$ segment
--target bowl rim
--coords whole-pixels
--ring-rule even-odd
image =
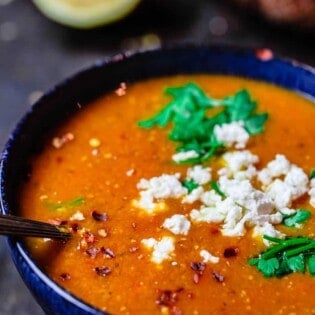
[[[273,54],[270,60],[259,59],[257,52],[262,48],[251,48],[223,45],[209,45],[205,46],[195,45],[176,45],[151,50],[139,51],[129,51],[98,60],[90,65],[77,72],[63,80],[50,89],[26,111],[24,115],[15,126],[3,148],[0,164],[0,205],[2,213],[7,214],[11,212],[11,207],[8,203],[7,193],[5,189],[8,169],[9,165],[8,161],[12,155],[11,150],[16,141],[16,137],[29,121],[30,117],[40,108],[44,107],[46,102],[54,95],[64,89],[78,81],[84,76],[89,74],[96,69],[104,68],[143,56],[151,57],[155,57],[162,53],[176,53],[188,51],[192,51],[196,52],[202,50],[206,53],[211,51],[226,52],[239,58],[241,56],[245,58],[250,57],[267,66],[278,65],[283,66],[294,71],[298,71],[300,75],[311,76],[314,80],[314,91],[312,96],[310,91],[304,93],[303,90],[291,88],[285,84],[283,87],[298,93],[307,98],[311,99],[315,98],[315,68],[301,62],[288,58]],[[65,289],[47,275],[42,270],[30,256],[23,242],[11,237],[7,237],[7,242],[11,255],[16,255],[22,257],[29,267],[31,271],[39,277],[41,281],[64,299],[88,314],[106,314],[106,313],[84,301]],[[269,83],[276,83],[265,79],[260,80]],[[251,78],[256,80],[256,77]]]

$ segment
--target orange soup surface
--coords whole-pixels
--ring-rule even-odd
[[[267,235],[281,239],[290,236],[314,237],[315,225],[314,209],[312,205],[312,182],[309,177],[315,165],[315,108],[311,102],[296,94],[268,84],[235,77],[204,75],[183,75],[156,79],[124,86],[80,108],[72,118],[60,127],[42,152],[34,158],[30,180],[22,187],[20,209],[22,216],[57,224],[65,224],[73,235],[67,243],[33,238],[26,241],[31,254],[39,265],[53,280],[76,296],[101,310],[115,314],[315,314],[315,278],[306,270],[289,273],[283,276],[265,276],[247,261],[274,245],[262,236]],[[193,81],[213,98],[220,99],[246,88],[258,105],[257,113],[269,113],[263,132],[249,137],[248,142],[228,145],[213,156],[197,164],[174,162],[175,147],[179,144],[168,138],[171,126],[142,128],[137,123],[156,115],[172,98],[162,92],[169,86],[182,86]],[[307,209],[311,215],[307,221],[287,227],[282,220],[298,209]],[[245,127],[239,122],[237,127],[241,137]],[[186,181],[194,185],[190,190],[182,184]],[[215,183],[222,191],[222,196],[214,187]],[[250,195],[240,196],[247,188]]]

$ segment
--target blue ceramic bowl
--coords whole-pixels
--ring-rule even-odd
[[[19,184],[28,174],[28,160],[35,153],[40,150],[46,136],[60,123],[65,120],[77,110],[77,103],[85,104],[96,97],[116,88],[120,82],[134,82],[148,78],[178,74],[206,73],[225,74],[235,75],[270,82],[305,95],[310,98],[315,97],[315,73],[313,69],[292,61],[276,58],[268,51],[246,51],[237,49],[217,47],[187,47],[183,48],[174,48],[151,51],[127,55],[119,55],[109,60],[102,61],[68,79],[47,93],[34,105],[17,126],[5,147],[2,157],[1,166],[1,203],[3,214],[18,214]],[[62,314],[66,315],[81,314],[105,314],[83,302],[64,290],[47,276],[36,264],[30,256],[22,241],[9,237],[7,241],[14,262],[23,279],[38,302],[47,314]]]

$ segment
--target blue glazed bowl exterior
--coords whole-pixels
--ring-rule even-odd
[[[206,73],[213,74],[224,74],[240,76],[272,83],[297,92],[309,98],[315,98],[315,73],[314,69],[289,60],[280,59],[274,57],[265,61],[256,56],[255,51],[244,50],[220,47],[180,47],[115,56],[109,60],[102,61],[68,79],[44,95],[30,110],[24,117],[13,132],[5,148],[2,156],[0,173],[1,191],[1,202],[2,212],[6,214],[17,214],[19,193],[19,184],[28,173],[28,161],[33,154],[40,151],[46,135],[75,112],[78,102],[83,106],[96,97],[116,88],[122,82],[131,83],[149,78],[180,74]],[[40,305],[47,314],[71,315],[80,314],[105,314],[78,299],[47,277],[31,258],[22,241],[11,237],[6,240],[14,262],[24,281]]]

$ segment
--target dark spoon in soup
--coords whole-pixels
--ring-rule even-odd
[[[27,219],[16,216],[10,215],[4,215],[0,214],[0,235],[21,236],[28,236],[37,237],[58,239],[65,240],[69,239],[71,235],[69,231],[65,226],[61,225],[59,226],[44,222],[32,220]]]

